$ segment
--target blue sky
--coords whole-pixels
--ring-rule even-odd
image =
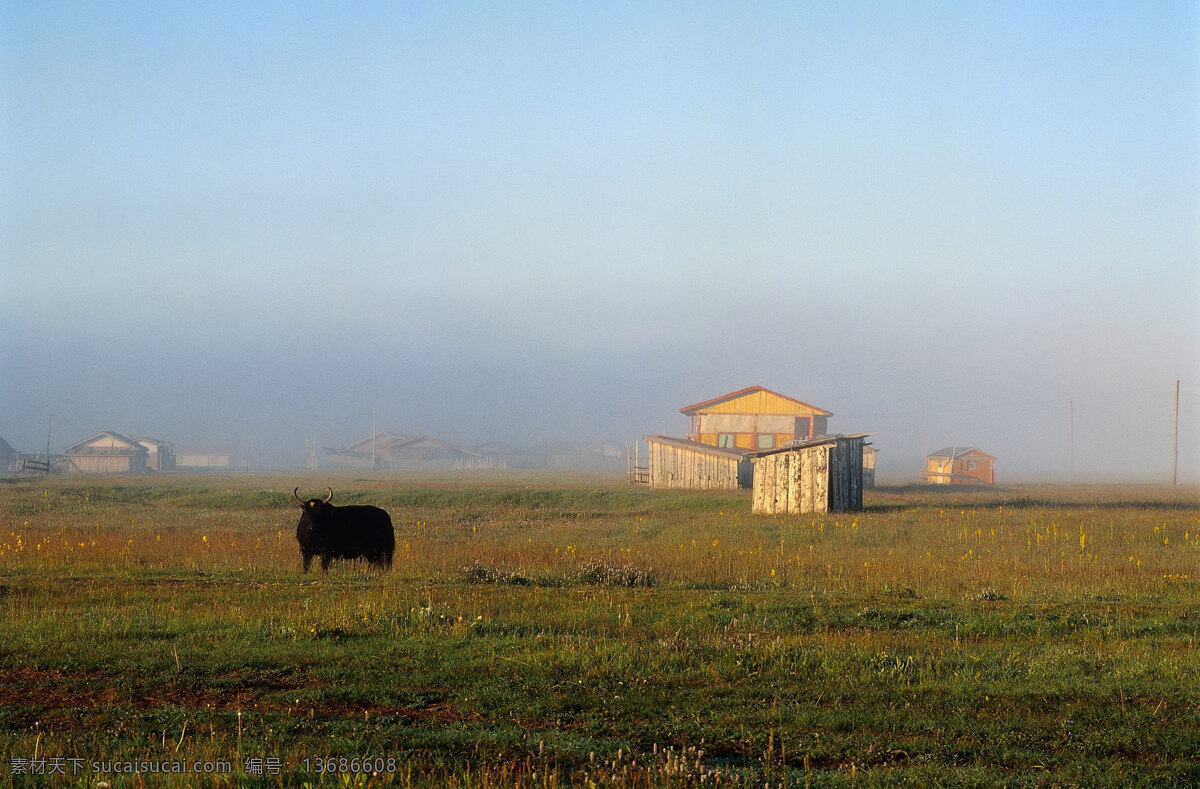
[[[1168,473],[1173,381],[1183,379],[1183,468],[1199,477],[1200,217],[1200,12],[1196,3],[362,3],[1,3],[0,18],[0,435],[26,450],[38,446],[52,412],[64,444],[103,429],[155,434],[177,442],[237,442],[256,461],[293,462],[315,429],[325,444],[347,443],[368,431],[372,407],[389,430],[518,443],[686,431],[678,407],[757,383],[833,410],[832,430],[875,430],[881,465],[903,475],[930,445],[979,444],[1013,476],[1066,472],[1069,400],[1076,403],[1076,470],[1105,478]]]

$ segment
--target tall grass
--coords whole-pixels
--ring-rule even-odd
[[[398,538],[398,578],[445,577],[470,564],[531,573],[578,570],[586,562],[638,566],[685,587],[852,590],[919,588],[925,593],[951,595],[991,590],[1007,596],[1047,593],[1151,593],[1195,579],[1200,555],[1200,510],[1189,500],[1138,501],[1157,492],[1096,488],[1089,503],[1082,489],[981,490],[972,497],[939,498],[930,493],[896,494],[883,490],[864,512],[834,516],[751,516],[746,496],[678,494],[614,487],[453,486],[443,483],[406,484],[374,482],[337,493],[341,503],[374,503],[391,510]],[[61,480],[8,486],[0,519],[0,568],[218,569],[257,572],[291,569],[298,561],[293,529],[298,516],[289,491],[265,488],[274,479],[194,479],[190,483],[142,481],[102,485]]]
[[[1200,510],[1194,490],[1040,487],[942,492],[922,488],[873,490],[860,514],[792,517],[752,515],[743,493],[684,494],[628,488],[605,480],[491,476],[450,481],[426,478],[335,479],[335,503],[373,503],[391,511],[399,548],[392,573],[336,563],[330,573],[300,574],[290,477],[220,477],[26,481],[3,486],[0,518],[0,785],[22,783],[11,762],[35,753],[100,760],[147,758],[223,758],[236,766],[219,784],[537,786],[570,785],[687,786],[716,783],[811,785],[1190,785],[1199,781]],[[327,756],[394,756],[397,768],[374,775],[318,773],[311,760]],[[246,756],[280,758],[292,772],[275,776],[248,772]],[[117,775],[70,775],[79,786]]]

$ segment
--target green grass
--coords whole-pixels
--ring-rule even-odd
[[[27,759],[61,760],[57,785],[164,785],[639,786],[1189,786],[1200,784],[1200,511],[1195,488],[1038,487],[944,491],[918,487],[868,490],[864,513],[792,517],[751,515],[747,494],[655,492],[597,479],[469,475],[457,478],[335,478],[335,502],[384,505],[396,524],[398,553],[390,574],[337,563],[328,575],[299,573],[292,477],[187,477],[21,481],[0,488],[0,786],[44,785],[48,779],[20,774]],[[230,772],[214,776],[120,775],[103,768],[142,760],[160,762],[228,761]],[[380,773],[317,770],[356,758],[383,759]],[[280,774],[247,773],[252,758],[281,760]],[[301,495],[322,491],[327,481],[307,479]]]

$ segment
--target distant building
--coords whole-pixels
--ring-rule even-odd
[[[148,450],[141,444],[115,432],[105,431],[66,447],[62,457],[62,464],[66,473],[91,474],[116,474],[121,473],[134,474],[145,473],[148,469]]]
[[[620,471],[625,468],[627,451],[625,447],[620,447],[608,441],[596,441],[594,442],[576,442],[557,444],[552,443],[545,446],[543,454],[545,467],[553,470],[576,471]]]
[[[864,488],[874,488],[876,483],[875,471],[876,467],[876,458],[877,450],[872,446],[864,443],[863,450],[862,471]]]
[[[425,470],[430,471],[480,469],[491,467],[489,458],[477,452],[461,448],[431,437],[422,434],[408,438],[401,436],[376,446],[376,451],[383,458],[381,467],[393,470],[418,471]]]
[[[490,442],[468,449],[422,434],[407,436],[394,433],[381,432],[344,448],[325,448],[327,466],[331,470],[447,471],[488,469],[590,471],[623,471],[626,463],[626,449],[606,441],[590,441],[547,444],[540,448],[524,448],[497,442]]]
[[[231,451],[221,448],[197,446],[183,447],[176,450],[176,468],[180,470],[197,471],[217,471],[228,470],[233,467],[233,455]]]
[[[378,432],[372,437],[368,437],[345,448],[325,448],[327,465],[330,470],[379,470],[440,471],[505,467],[498,449],[494,447],[488,452],[468,450],[422,434],[410,436],[387,432]]]
[[[147,449],[147,466],[149,470],[160,472],[173,471],[176,467],[176,459],[173,444],[158,439],[146,437],[140,437],[133,440]]]
[[[784,448],[754,453],[752,461],[754,467],[752,511],[758,513],[781,514],[797,514],[854,511],[862,509],[864,447],[866,434],[848,436],[828,436],[804,442],[796,442]]]
[[[627,448],[607,441],[576,441],[572,442],[546,442],[539,448],[518,447],[498,442],[489,442],[475,447],[472,451],[482,456],[486,462],[485,467],[499,469],[550,470],[590,472],[624,471],[627,463]]]
[[[953,447],[943,449],[926,456],[922,479],[931,484],[994,484],[994,457],[974,447]]]
[[[18,452],[2,438],[0,438],[0,471],[6,472],[11,471],[16,471],[20,469],[20,456]]]
[[[369,470],[383,468],[383,457],[379,450],[381,446],[405,438],[399,434],[384,431],[380,431],[344,448],[325,448],[327,469],[332,470]]]
[[[518,469],[525,470],[546,468],[546,456],[543,452],[533,449],[520,447],[493,441],[474,447],[472,451],[486,459],[489,468],[500,469]]]

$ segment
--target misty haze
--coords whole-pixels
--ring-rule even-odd
[[[494,441],[527,448],[688,433],[682,406],[758,384],[831,411],[831,433],[871,432],[884,480],[915,481],[930,450],[976,445],[996,457],[997,481],[1079,479],[1169,481],[1173,464],[1175,381],[1180,382],[1178,462],[1182,480],[1198,480],[1197,92],[1194,7],[1128,24],[1111,10],[1033,12],[997,22],[968,8],[896,6],[867,15],[787,5],[736,21],[701,18],[680,27],[675,11],[642,9],[623,18],[550,6],[519,10],[481,6],[466,14],[375,5],[351,14],[258,9],[246,25],[239,7],[142,9],[121,23],[104,9],[5,9],[0,272],[0,436],[21,453],[56,452],[103,430],[234,453],[249,468],[304,469],[312,447],[346,447],[378,430],[431,437],[469,449]]]

